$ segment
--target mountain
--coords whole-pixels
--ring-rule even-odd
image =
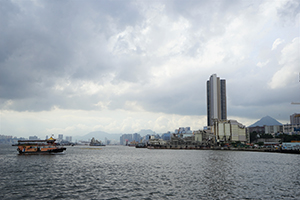
[[[121,133],[117,134],[113,134],[102,131],[93,131],[95,132],[91,132],[83,136],[77,136],[73,137],[73,141],[81,141],[79,140],[86,141],[90,141],[93,137],[97,140],[105,141],[105,137],[106,138],[109,140],[115,140],[119,141],[121,136],[124,135]],[[155,134],[155,132],[149,129],[145,130],[146,129],[142,129],[142,130],[136,133],[140,134],[142,137],[148,134],[153,135],[151,134]],[[129,133],[132,134],[134,133]]]
[[[278,125],[283,125],[275,119],[269,116],[266,116],[260,119],[260,120],[249,126],[250,127],[262,126],[267,125],[267,126]]]
[[[137,133],[140,134],[142,137],[147,135],[147,134],[151,135],[155,134],[155,132],[149,129],[143,129]]]
[[[90,141],[93,137],[97,140],[105,141],[105,137],[106,138],[109,140],[118,140],[119,142],[121,134],[112,134],[101,131],[93,131],[95,132],[91,132],[83,136],[78,136],[73,138],[75,139],[72,140],[76,141],[74,140]]]

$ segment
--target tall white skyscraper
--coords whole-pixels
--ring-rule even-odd
[[[213,119],[223,120],[227,120],[227,116],[226,95],[226,83],[225,79],[220,79],[216,74],[212,74],[207,82],[207,125],[212,127],[213,123]]]

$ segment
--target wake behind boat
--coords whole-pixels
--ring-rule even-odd
[[[45,140],[18,140],[18,147],[17,152],[18,150],[19,154],[43,154],[60,153],[67,149],[65,147],[61,147],[59,146],[54,142],[57,140],[51,137],[49,139]]]

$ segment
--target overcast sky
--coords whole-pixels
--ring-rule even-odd
[[[179,127],[190,127],[194,130],[201,129],[206,125],[206,82],[212,73],[227,81],[227,102],[228,118],[237,120],[247,126],[268,115],[283,123],[288,123],[290,114],[300,111],[300,105],[292,105],[291,102],[300,102],[300,84],[299,80],[300,64],[300,4],[299,0],[263,1],[223,1],[171,1],[122,1],[34,1],[0,0],[0,81],[1,135],[25,136],[36,135],[42,138],[49,134],[84,135],[92,131],[104,131],[110,133],[133,133],[145,129],[150,129],[158,133],[173,131]]]

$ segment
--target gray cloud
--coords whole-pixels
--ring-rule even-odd
[[[206,115],[206,104],[205,87],[206,81],[212,73],[216,73],[227,80],[228,96],[228,110],[231,115],[246,117],[259,117],[264,113],[282,114],[285,118],[290,109],[274,109],[275,105],[281,106],[299,97],[295,91],[298,87],[297,83],[283,88],[271,89],[267,86],[275,73],[282,67],[276,58],[281,56],[282,47],[275,52],[271,52],[273,42],[280,37],[289,43],[299,35],[295,21],[299,13],[299,3],[295,1],[288,1],[278,8],[277,18],[285,22],[285,28],[272,21],[274,16],[263,16],[259,7],[268,2],[242,1],[164,1],[160,2],[120,1],[32,1],[20,2],[2,1],[0,16],[1,27],[0,56],[0,102],[3,109],[22,111],[35,111],[50,110],[56,107],[63,109],[94,110],[102,109],[96,106],[99,101],[109,102],[108,109],[126,109],[126,101],[136,102],[146,111],[185,115]],[[270,60],[266,67],[258,68],[256,63]]]

